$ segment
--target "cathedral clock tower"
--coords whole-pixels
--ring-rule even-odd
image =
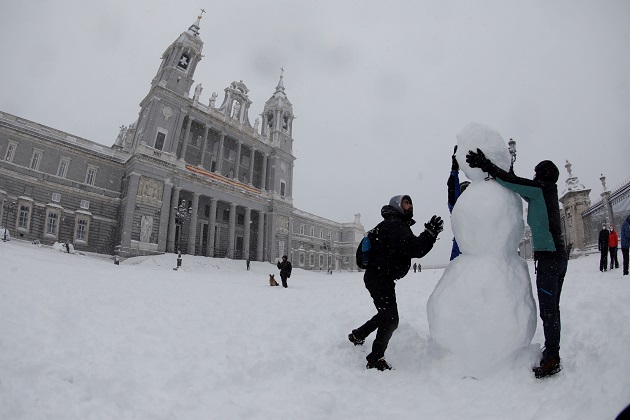
[[[273,192],[274,197],[292,201],[293,173],[293,163],[295,159],[292,153],[292,146],[293,142],[292,133],[292,124],[295,118],[292,106],[285,93],[285,89],[283,83],[283,69],[281,69],[280,79],[273,95],[265,104],[262,116],[262,130],[263,135],[270,143],[273,147],[271,171],[269,179],[271,188],[268,189]]]
[[[156,75],[152,81],[152,88],[158,85],[172,91],[181,96],[187,97],[193,82],[193,76],[197,65],[202,57],[202,53],[203,43],[199,37],[200,21],[203,16],[199,15],[196,21],[169,46],[162,55],[162,63]]]

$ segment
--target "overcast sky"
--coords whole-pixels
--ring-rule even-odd
[[[421,1],[323,0],[159,1],[0,0],[0,58],[0,110],[110,146],[117,136],[120,125],[134,122],[166,48],[195,21],[201,7],[205,8],[200,31],[205,54],[193,78],[204,87],[200,100],[206,104],[213,91],[221,104],[224,89],[234,80],[243,80],[249,89],[251,124],[273,92],[283,66],[285,91],[294,108],[294,205],[302,210],[340,222],[351,222],[358,212],[367,230],[380,221],[380,208],[395,194],[411,194],[418,227],[436,213],[447,220],[446,185],[455,137],[469,122],[482,123],[517,141],[516,174],[531,178],[535,164],[546,158],[555,162],[561,171],[559,191],[565,190],[567,158],[580,182],[592,190],[591,201],[597,200],[602,190],[599,175],[604,174],[611,189],[630,177],[630,2],[626,0],[570,1]],[[448,260],[451,232],[448,225],[436,250],[426,258],[427,262]]]

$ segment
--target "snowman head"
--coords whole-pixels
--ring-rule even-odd
[[[466,154],[470,151],[476,151],[478,147],[491,162],[500,168],[508,171],[511,163],[511,158],[509,153],[507,144],[496,130],[481,124],[475,123],[469,123],[457,136],[457,147],[456,157],[461,169],[470,181],[484,180],[488,175],[479,168],[471,168],[466,161]]]

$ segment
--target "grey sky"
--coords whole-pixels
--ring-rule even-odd
[[[496,128],[506,140],[513,137],[517,142],[516,174],[530,177],[537,161],[551,159],[561,168],[560,192],[566,179],[565,160],[569,159],[580,182],[590,189],[593,202],[601,193],[600,173],[604,173],[611,188],[628,178],[630,153],[630,2],[624,0],[582,1],[293,1],[117,1],[2,1],[0,20],[0,94],[0,109],[110,146],[116,138],[120,124],[128,125],[137,118],[140,100],[146,95],[166,47],[193,23],[202,6],[207,12],[200,23],[205,56],[195,72],[195,83],[203,83],[202,103],[206,103],[214,90],[223,99],[223,91],[233,80],[243,80],[250,90],[252,124],[273,92],[283,66],[285,90],[294,107],[294,152],[295,156],[294,201],[296,208],[338,221],[352,221],[354,213],[360,212],[367,230],[380,221],[380,208],[393,194],[411,194],[419,227],[435,213],[447,219],[446,184],[455,137],[469,122],[478,122]],[[425,258],[428,262],[447,262],[452,234],[448,225],[435,251]]]

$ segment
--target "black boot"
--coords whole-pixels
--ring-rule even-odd
[[[366,366],[367,369],[371,369],[375,368],[380,371],[388,370],[392,370],[392,366],[387,363],[384,358],[382,358],[375,361],[369,361],[368,359],[368,362]]]
[[[355,346],[364,344],[365,340],[360,338],[355,335],[354,330],[348,335],[348,337],[349,341],[353,343]]]
[[[553,356],[546,360],[541,360],[539,367],[532,368],[537,379],[542,379],[546,377],[551,376],[556,374],[562,370],[561,361],[559,356]]]

